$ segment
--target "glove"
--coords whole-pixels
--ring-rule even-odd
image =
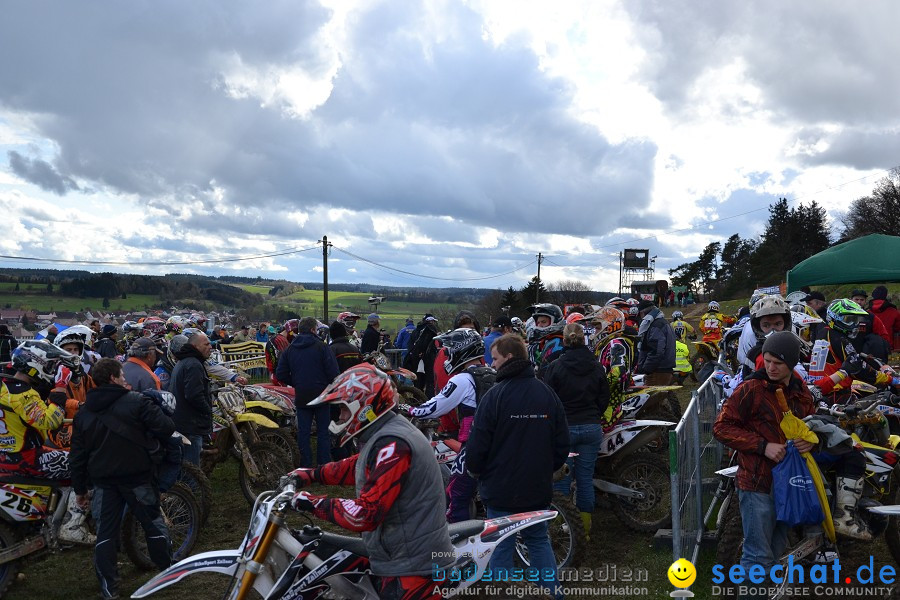
[[[56,374],[55,381],[55,387],[60,388],[65,388],[71,379],[73,375],[72,370],[65,366],[60,365],[58,369]]]
[[[842,363],[841,368],[851,376],[854,376],[860,373],[864,369],[864,364],[861,358],[856,353],[847,357],[847,359]]]
[[[313,473],[314,475],[314,469],[304,468],[299,468],[292,471],[282,479],[286,479],[286,483],[288,482],[293,483],[296,488],[302,488],[307,486],[314,482]],[[284,487],[284,485],[280,485],[280,487]]]
[[[305,491],[300,491],[294,495],[291,501],[291,505],[294,510],[301,511],[312,511],[324,498],[324,496],[317,496]]]
[[[412,415],[412,411],[413,407],[411,405],[400,403],[402,404],[398,404],[398,408],[400,412],[408,415]]]
[[[53,404],[59,407],[65,411],[67,399],[67,396],[65,392],[57,389],[50,392],[48,399],[48,405]]]

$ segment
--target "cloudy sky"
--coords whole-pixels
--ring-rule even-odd
[[[657,256],[658,272],[695,257],[705,244],[737,233],[757,236],[776,197],[822,203],[833,217],[900,163],[900,36],[896,35],[900,4],[887,0],[856,4],[836,1],[752,2],[630,0],[514,1],[297,0],[250,3],[233,0],[66,2],[8,2],[0,28],[0,203],[5,225],[0,254],[7,256],[120,264],[38,263],[2,257],[0,266],[250,275],[308,281],[321,280],[321,236],[334,243],[329,262],[330,281],[503,288],[522,285],[536,272],[535,255],[544,253],[543,280],[580,279],[599,289],[616,288],[619,250],[644,246]]]

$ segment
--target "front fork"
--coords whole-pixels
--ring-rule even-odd
[[[260,476],[259,470],[249,451],[248,445],[241,433],[236,422],[232,420],[229,425],[234,441],[235,446],[237,447],[241,457],[242,462],[250,479],[257,480]]]
[[[264,567],[266,559],[280,529],[285,524],[284,515],[280,511],[270,513],[269,519],[264,530],[259,543],[252,557],[247,561],[237,594],[233,596],[233,600],[245,600],[252,589],[258,575]]]

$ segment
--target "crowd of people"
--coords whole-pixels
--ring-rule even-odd
[[[854,378],[884,387],[900,383],[860,358],[900,351],[900,314],[881,285],[869,297],[863,289],[829,302],[821,292],[810,291],[789,301],[776,294],[756,294],[736,318],[723,314],[717,301],[709,302],[695,329],[677,309],[668,320],[655,301],[614,297],[603,306],[561,307],[547,303],[532,305],[527,321],[501,314],[484,330],[473,312],[460,311],[446,330],[431,313],[407,321],[391,341],[374,312],[364,319],[345,311],[327,326],[310,316],[278,325],[243,326],[234,336],[218,325],[208,335],[202,319],[179,317],[116,325],[76,325],[18,345],[0,325],[0,413],[6,434],[0,438],[0,474],[33,476],[72,482],[59,540],[95,545],[95,567],[103,598],[119,597],[115,550],[123,506],[131,508],[148,535],[150,556],[161,569],[169,564],[170,554],[158,494],[173,482],[182,459],[199,464],[201,451],[212,431],[211,379],[247,384],[243,375],[211,359],[214,344],[264,341],[271,382],[293,388],[302,467],[290,474],[298,484],[356,485],[355,498],[335,498],[298,491],[291,505],[363,535],[383,597],[433,597],[432,555],[451,556],[447,523],[470,519],[471,500],[478,491],[490,518],[549,507],[553,490],[573,495],[589,537],[595,505],[592,478],[602,437],[620,420],[623,393],[642,375],[643,385],[668,385],[691,374],[689,338],[719,345],[727,329],[741,331],[738,357],[741,367],[729,383],[729,396],[714,428],[715,436],[739,454],[737,484],[745,532],[743,564],[769,567],[784,545],[784,530],[772,518],[771,469],[786,453],[774,391],[780,389],[799,418],[813,413],[817,402],[840,402]],[[871,534],[855,516],[864,465],[858,452],[828,458],[839,477],[835,530],[854,539],[871,540]],[[400,405],[393,380],[364,357],[387,346],[400,349],[403,364],[429,399],[419,406]],[[561,598],[546,523],[524,529],[523,538],[542,585]],[[440,429],[461,444],[446,487],[431,447],[408,419],[440,419]],[[513,539],[500,543],[491,560],[491,568],[512,568]],[[815,348],[824,348],[823,360],[804,368]],[[568,461],[570,474],[553,483],[553,473]],[[95,534],[86,527],[86,513],[93,515]],[[189,444],[172,442],[176,430]],[[318,429],[313,452],[312,422]]]

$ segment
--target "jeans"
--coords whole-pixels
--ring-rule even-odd
[[[298,406],[296,410],[298,447],[301,453],[301,467],[312,467],[311,430],[312,421],[315,416],[317,428],[317,465],[321,466],[331,461],[331,441],[328,429],[331,419],[330,406],[326,404],[312,407]]]
[[[788,528],[784,523],[777,522],[774,499],[771,493],[751,492],[737,489],[744,536],[743,551],[740,564],[747,571],[754,565],[761,565],[767,572],[777,561],[786,547]],[[731,565],[725,565],[726,571]]]
[[[92,501],[92,512],[96,527],[96,544],[94,550],[94,567],[100,584],[102,597],[117,597],[119,578],[116,559],[118,542],[124,509],[126,504],[143,528],[150,557],[160,570],[167,568],[171,562],[168,532],[161,513],[159,493],[151,483],[135,485],[95,485]]]
[[[567,463],[575,479],[576,486],[575,503],[579,511],[592,513],[594,509],[594,495],[593,480],[594,468],[603,439],[603,430],[600,424],[569,425],[570,452],[579,454],[578,456],[568,458]],[[554,490],[568,496],[571,489],[571,474],[554,483]]]
[[[549,538],[547,521],[543,521],[519,530],[520,535],[528,550],[530,566],[540,570],[543,587],[550,589],[555,598],[559,599],[563,597],[557,575],[555,558]],[[515,548],[516,535],[512,535],[498,543],[491,556],[489,565],[492,571],[499,569],[505,569],[509,571],[514,568],[513,555]],[[516,513],[494,509],[490,506],[486,506],[487,517],[491,519],[510,515]],[[553,575],[552,580],[543,580],[543,574],[552,571]]]
[[[203,445],[204,436],[198,435],[186,436],[191,444],[188,446],[186,445],[182,447],[183,459],[184,460],[198,466],[200,466],[200,458]]]

